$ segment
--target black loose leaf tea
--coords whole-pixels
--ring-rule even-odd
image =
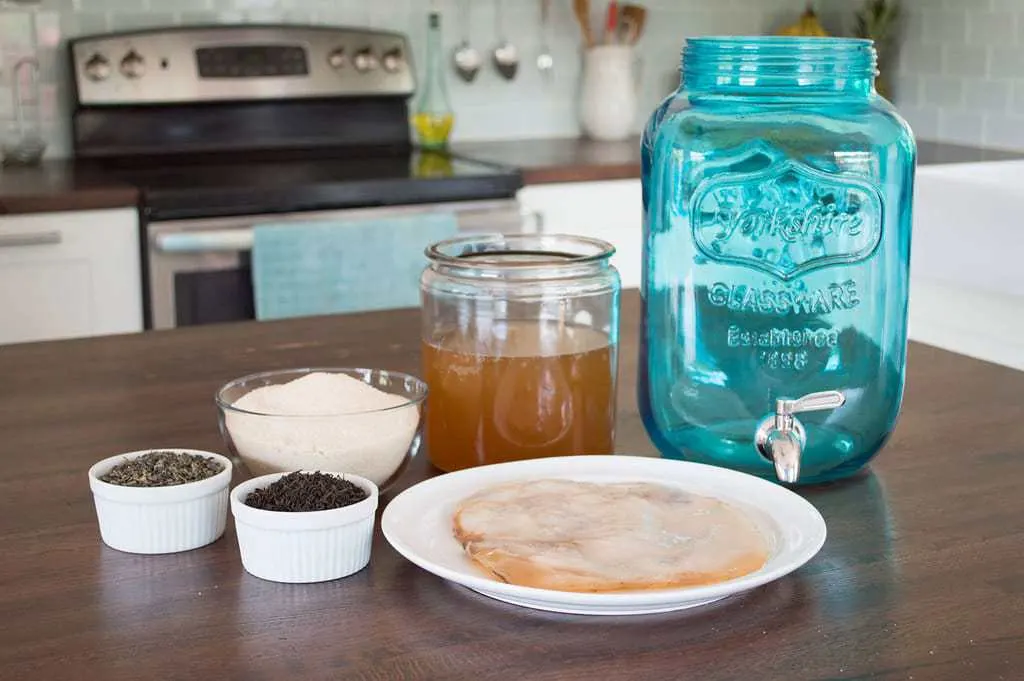
[[[101,481],[120,486],[139,487],[158,487],[178,485],[199,481],[213,476],[221,472],[224,468],[223,464],[212,458],[189,453],[169,451],[154,451],[122,462],[113,467],[109,472],[99,477]]]
[[[249,492],[245,500],[245,505],[262,510],[292,512],[305,512],[329,510],[352,505],[369,497],[365,490],[351,482],[339,477],[318,472],[308,473],[294,472],[284,476],[266,487]]]

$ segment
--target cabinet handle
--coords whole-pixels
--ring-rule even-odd
[[[62,243],[62,232],[54,230],[40,233],[24,233],[0,234],[0,248],[7,248],[31,246],[46,245],[54,245]]]

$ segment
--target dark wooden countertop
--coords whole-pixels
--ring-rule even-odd
[[[526,185],[566,182],[579,182],[640,178],[640,138],[636,137],[623,142],[600,142],[579,138],[555,139],[538,139],[460,144],[453,147],[455,153],[480,160],[516,167],[522,170]]]
[[[72,160],[49,160],[36,167],[0,167],[0,214],[19,214],[116,208],[137,206],[140,192],[130,184],[117,182],[77,167]]]
[[[313,585],[275,585],[247,575],[240,564],[232,521],[224,538],[206,548],[175,555],[138,557],[108,549],[99,539],[85,471],[92,462],[115,453],[158,445],[223,450],[211,396],[222,381],[257,370],[312,365],[363,365],[417,371],[420,315],[409,310],[354,316],[202,327],[110,338],[10,346],[0,351],[0,547],[0,677],[12,679],[193,679],[502,680],[506,679],[608,681],[692,678],[704,681],[850,679],[949,681],[1019,679],[1024,665],[1024,511],[1021,415],[1024,411],[1024,374],[916,344],[911,348],[906,404],[896,433],[869,473],[843,483],[802,491],[825,516],[830,534],[822,553],[801,570],[775,583],[702,610],[646,617],[605,619],[537,613],[492,601],[444,582],[400,558],[377,533],[370,566],[348,579]],[[624,296],[619,450],[651,454],[634,402],[639,298],[630,292]],[[403,487],[431,473],[420,458],[398,486]]]
[[[454,150],[469,157],[514,166],[523,169],[525,185],[550,183],[595,181],[640,178],[640,141],[638,137],[622,142],[597,142],[581,138],[492,142],[457,145]],[[1024,153],[927,141],[920,141],[918,145],[920,165],[1023,159]]]
[[[453,149],[454,154],[522,169],[526,185],[640,178],[640,138],[620,142],[598,142],[580,138],[534,139],[456,144]],[[0,168],[0,214],[11,214],[123,207],[137,205],[140,193],[129,183],[113,180],[91,168],[76,165],[72,160],[45,161],[39,168]],[[1014,152],[922,141],[919,146],[921,164],[955,163],[1024,158],[1024,152]]]

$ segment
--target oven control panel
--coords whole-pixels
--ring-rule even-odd
[[[410,96],[416,87],[408,40],[403,34],[365,29],[312,26],[248,26],[180,27],[84,37],[71,41],[68,46],[80,105],[128,105],[216,101],[386,95]]]

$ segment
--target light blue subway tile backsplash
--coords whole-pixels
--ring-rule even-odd
[[[904,16],[898,69],[900,74],[895,99],[900,109],[914,113],[908,117],[918,136],[935,137],[946,141],[1002,148],[1024,149],[1024,109],[1018,93],[1024,91],[1024,0],[903,0]],[[924,76],[922,92],[909,92],[899,85],[906,77]]]
[[[986,11],[976,11],[968,13],[967,20],[967,40],[968,44],[984,47],[993,44],[1012,44],[1016,43],[1017,27],[1017,14],[1009,11],[990,12]]]
[[[936,44],[957,45],[966,44],[967,31],[966,24],[968,15],[965,8],[957,9],[943,9],[933,10],[923,15],[923,32],[925,41]]]
[[[962,79],[946,76],[926,76],[924,80],[922,99],[924,104],[936,106],[942,108],[958,108],[964,103],[963,88],[963,83]]]
[[[941,75],[943,66],[943,45],[926,43],[922,42],[907,43],[901,46],[900,53],[901,57],[900,70],[916,75]]]
[[[985,47],[969,46],[956,46],[950,45],[944,47],[942,74],[946,76],[951,76],[974,80],[983,80],[987,77],[989,52]]]
[[[540,0],[502,0],[504,26],[497,26],[497,0],[42,0],[35,12],[37,23],[58,38],[53,45],[38,48],[51,101],[45,122],[51,155],[68,155],[68,109],[63,41],[73,36],[164,25],[234,23],[309,23],[376,27],[408,33],[414,45],[414,60],[422,65],[427,13],[433,3],[442,11],[447,54],[468,33],[476,47],[487,54],[499,41],[499,32],[519,47],[523,61],[519,76],[509,84],[485,66],[475,82],[468,85],[451,76],[448,84],[457,116],[455,140],[471,140],[571,136],[579,134],[576,94],[580,71],[580,39],[570,0],[552,0],[550,40],[556,66],[551,78],[544,79],[532,65],[540,48]],[[679,50],[686,36],[716,33],[765,33],[797,18],[806,0],[648,0],[649,22],[637,54],[642,102],[635,126],[638,131],[649,111],[678,83]],[[18,57],[32,52],[29,11],[0,1],[0,114],[9,116],[10,91],[9,70]],[[598,27],[604,3],[594,1],[593,25]],[[469,8],[469,23],[462,22],[462,8]]]
[[[31,14],[35,15],[43,82],[42,107],[51,155],[68,154],[66,65],[62,47],[67,37],[161,25],[271,22],[370,26],[408,33],[413,42],[415,63],[423,64],[427,11],[434,4],[443,12],[447,54],[468,34],[477,48],[486,53],[504,36],[518,46],[524,63],[515,82],[505,82],[487,65],[472,85],[449,77],[450,93],[457,113],[456,141],[578,135],[577,86],[580,75],[580,40],[569,0],[552,0],[551,48],[556,64],[551,78],[543,78],[532,65],[540,45],[539,0],[502,0],[504,26],[497,26],[498,0],[42,0],[33,12],[0,0],[0,114],[8,125],[11,114],[10,71],[16,60],[33,52]],[[1024,0],[902,0],[905,13],[896,61],[891,66],[896,100],[919,136],[969,143],[1024,148],[1024,134],[1013,128],[1023,113],[1019,91],[1024,88]],[[794,20],[804,8],[806,0],[648,0],[649,22],[638,52],[641,104],[635,127],[638,131],[649,111],[678,83],[679,48],[687,36],[714,34],[762,34]],[[860,0],[818,0],[816,4],[828,29],[847,33]],[[598,27],[605,2],[593,0],[592,24]],[[469,7],[469,22],[462,22],[464,8]]]
[[[1024,115],[1024,80],[1015,85],[1013,92],[1012,103],[1011,109],[1014,114]]]
[[[938,129],[938,136],[950,142],[972,144],[983,136],[984,119],[982,115],[974,112],[951,109],[944,109],[939,112]]]
[[[965,81],[964,86],[964,101],[971,104],[971,109],[983,115],[988,111],[999,112],[1006,111],[1014,83],[1010,80],[996,80],[980,78],[975,78]],[[1020,81],[1023,86],[1024,81]]]
[[[901,113],[909,123],[918,138],[931,139],[939,139],[939,109],[931,106],[904,105],[900,107]]]
[[[1008,114],[992,114],[985,117],[984,142],[992,146],[1005,146],[1024,150],[1024,115]]]

